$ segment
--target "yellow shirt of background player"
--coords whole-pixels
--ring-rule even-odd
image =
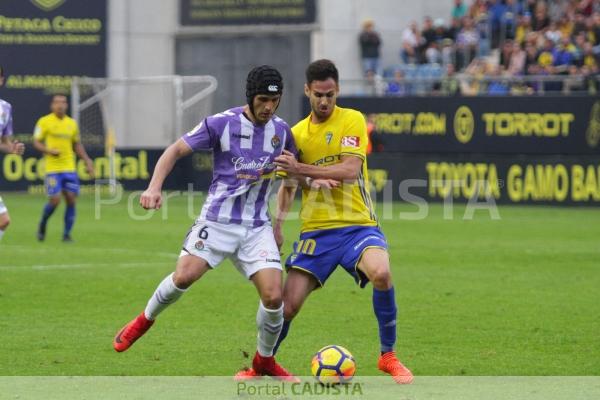
[[[299,152],[299,162],[320,166],[327,166],[340,162],[341,156],[348,155],[357,156],[363,160],[360,174],[357,180],[352,183],[347,182],[339,188],[328,191],[311,191],[303,188],[301,217],[302,221],[302,232],[346,227],[351,226],[377,226],[377,221],[369,193],[368,177],[366,159],[366,152],[368,141],[366,122],[364,116],[356,110],[342,108],[336,106],[331,116],[323,123],[315,124],[310,121],[310,115],[292,128],[293,135]]]
[[[47,148],[57,150],[61,153],[57,156],[45,154],[45,167],[46,173],[75,172],[75,154],[72,146],[80,141],[79,130],[76,121],[68,116],[64,116],[61,120],[55,114],[51,113],[39,119],[36,125],[34,133],[34,139],[44,142]]]

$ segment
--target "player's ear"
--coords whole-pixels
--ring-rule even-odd
[[[310,88],[308,84],[306,82],[304,85],[304,92],[307,97],[310,97]]]

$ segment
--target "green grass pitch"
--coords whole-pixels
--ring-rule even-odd
[[[95,220],[93,196],[80,197],[73,244],[61,243],[63,205],[51,219],[46,243],[35,241],[36,226],[45,198],[20,194],[3,194],[13,221],[0,246],[0,375],[207,375],[230,376],[249,362],[255,348],[255,316],[258,300],[255,289],[228,262],[206,275],[177,303],[164,312],[149,333],[122,355],[115,352],[110,344],[116,331],[142,310],[159,281],[173,270],[183,237],[192,221],[183,198],[170,199],[167,220],[159,213],[146,220],[129,219],[126,200],[101,208],[101,219]],[[600,211],[590,208],[500,207],[501,220],[493,221],[486,211],[477,211],[473,220],[462,220],[464,207],[456,206],[452,221],[443,218],[441,205],[431,205],[427,219],[417,220],[399,219],[398,212],[414,210],[415,206],[394,204],[394,219],[381,222],[389,243],[398,304],[398,355],[416,375],[596,375],[600,370]],[[311,355],[323,345],[338,344],[348,348],[357,359],[358,375],[377,375],[378,335],[371,304],[371,287],[361,291],[346,273],[338,269],[326,286],[312,295],[294,322],[277,358],[297,375],[309,375]],[[286,223],[286,255],[299,230],[299,221]],[[202,201],[196,201],[194,214]]]

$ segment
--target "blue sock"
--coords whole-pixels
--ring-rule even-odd
[[[47,222],[50,217],[54,212],[57,208],[49,203],[47,203],[44,208],[42,218],[40,222],[40,228],[44,231],[45,231]]]
[[[64,236],[66,236],[70,235],[71,230],[75,221],[75,206],[73,205],[67,205],[66,208],[64,216]]]
[[[281,332],[278,338],[274,348],[273,351],[273,355],[275,355],[281,343],[286,337],[288,333],[291,323],[291,321],[284,320],[284,321]]]
[[[378,323],[381,348],[381,352],[393,351],[396,340],[396,323],[397,309],[395,299],[394,289],[393,287],[388,290],[381,291],[377,289],[373,288],[373,307]]]

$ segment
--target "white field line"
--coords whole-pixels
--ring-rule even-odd
[[[15,265],[4,266],[0,266],[0,270],[16,270],[20,271],[31,270],[51,270],[74,269],[80,269],[104,267],[136,268],[147,266],[169,266],[168,262],[133,262],[131,263],[90,263],[68,264],[31,265],[23,265],[19,266]]]
[[[167,252],[155,252],[149,253],[145,251],[132,249],[107,247],[106,248],[98,247],[73,247],[74,250],[82,250],[87,253],[91,252],[131,254],[138,254],[146,256],[144,257],[153,256],[163,257],[176,260],[179,254],[178,252],[169,253]],[[4,247],[11,250],[31,252],[40,253],[40,252],[47,253],[53,253],[58,250],[55,248],[46,248],[23,245],[1,245],[0,248]]]

